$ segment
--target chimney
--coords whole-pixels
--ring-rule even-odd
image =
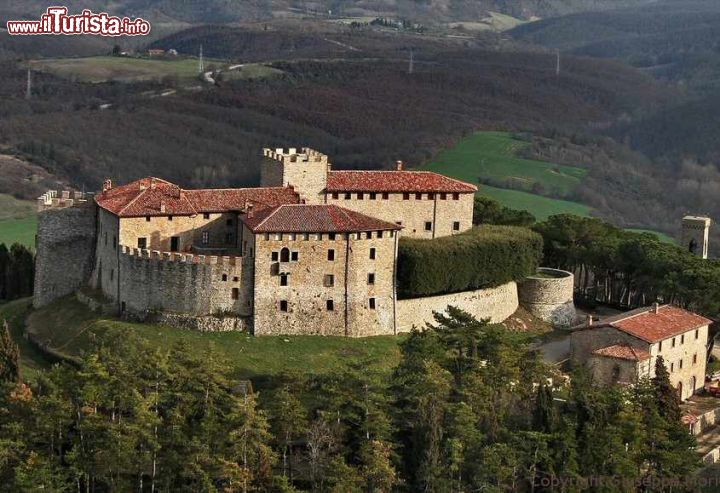
[[[161,213],[165,213],[166,211],[166,206],[164,202],[161,202],[160,207],[160,211]]]
[[[252,203],[248,203],[246,208],[247,210],[247,218],[253,218],[253,205]]]
[[[586,317],[586,326],[590,327],[591,326],[593,325],[593,316],[589,314],[587,314]]]
[[[155,178],[153,178],[155,177],[151,178],[150,187],[150,189],[155,189]]]
[[[111,189],[112,189],[112,183],[111,179],[106,179],[103,183],[103,192],[107,191]]]
[[[404,169],[404,164],[402,160],[398,160],[397,162],[396,160],[397,171],[403,171]]]
[[[653,313],[658,314],[659,312],[659,307],[660,307],[659,303],[655,302],[653,305]]]

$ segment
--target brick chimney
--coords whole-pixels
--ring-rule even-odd
[[[397,171],[403,171],[404,169],[404,164],[402,160],[398,160],[397,162],[396,160]]]
[[[103,183],[103,189],[102,187],[103,192],[107,191],[111,189],[112,189],[112,183],[111,179],[105,179]]]
[[[160,211],[161,213],[165,213],[166,211],[166,206],[164,202],[161,202],[160,207]]]
[[[247,206],[247,215],[246,213],[247,218],[253,218],[254,213],[253,212],[253,205],[252,203],[248,203]]]

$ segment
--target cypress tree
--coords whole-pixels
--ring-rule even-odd
[[[534,430],[546,433],[553,433],[555,426],[555,408],[554,408],[552,391],[550,387],[543,384],[538,388],[536,396],[535,407],[533,413],[533,428]]]
[[[652,380],[655,400],[657,404],[659,414],[669,422],[679,422],[681,417],[680,404],[676,389],[671,386],[668,372],[664,363],[664,359],[660,356],[656,359],[655,370],[655,375]]]
[[[7,322],[4,320],[2,329],[0,332],[0,382],[17,382],[20,380],[19,349],[17,344],[12,340]]]

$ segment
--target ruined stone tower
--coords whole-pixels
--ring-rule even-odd
[[[304,202],[310,204],[316,204],[323,203],[323,193],[327,185],[327,178],[330,167],[328,156],[309,148],[290,148],[286,150],[282,148],[274,149],[264,148],[263,153],[264,157],[261,169],[261,186],[266,187],[292,186]]]
[[[700,256],[705,259],[708,258],[709,234],[709,230],[711,223],[711,219],[703,216],[684,216],[682,222],[682,233],[681,246],[696,255]]]

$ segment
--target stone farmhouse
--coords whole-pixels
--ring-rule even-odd
[[[571,334],[571,358],[574,364],[585,364],[590,370],[596,382],[607,385],[617,383],[632,384],[644,377],[652,378],[655,374],[655,364],[658,357],[662,357],[669,373],[671,383],[677,388],[678,396],[684,401],[704,386],[710,320],[676,306],[655,304],[651,307],[638,309],[594,323],[590,321]]]

